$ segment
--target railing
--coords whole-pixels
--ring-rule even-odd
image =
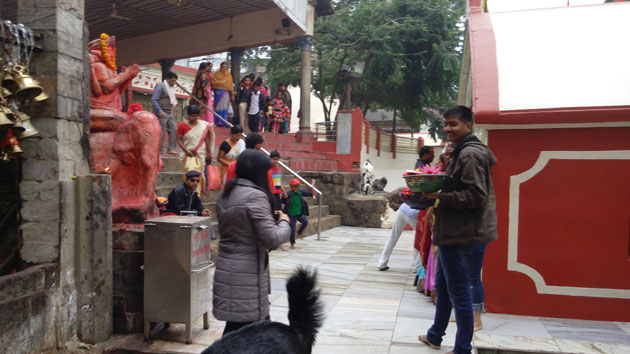
[[[379,133],[379,129],[378,129],[374,127],[370,126],[369,135],[369,147],[372,148],[377,149],[377,144],[379,139],[377,138],[380,134]]]
[[[320,241],[321,231],[322,217],[323,195],[321,191],[316,188],[312,184],[308,182],[298,174],[290,168],[280,161],[279,164],[294,176],[302,182],[308,186],[319,195],[318,221],[318,225],[317,240]],[[188,91],[181,85],[176,81],[175,84],[193,99],[201,106],[205,108],[225,123],[231,128],[234,125],[219,115],[212,109]],[[269,155],[269,152],[263,148],[261,148],[262,151],[268,155]],[[243,134],[243,137],[246,138],[246,134]]]
[[[401,137],[397,136],[399,137],[396,137],[396,149],[397,153],[417,154],[418,152],[418,140],[416,139]]]
[[[368,150],[375,149],[378,155],[382,152],[392,153],[395,159],[397,153],[406,154],[418,154],[418,139],[397,136],[387,132],[377,127],[372,126],[369,122],[364,120],[362,126],[362,145],[367,146]]]
[[[335,121],[327,122],[319,122],[315,123],[315,135],[316,141],[336,141],[337,133],[337,125]]]

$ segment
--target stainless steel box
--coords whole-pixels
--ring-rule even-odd
[[[209,269],[212,265],[210,247],[212,225],[210,217],[184,216],[166,216],[145,221],[144,253],[144,338],[150,339],[151,322],[182,323],[186,324],[186,343],[192,343],[191,322],[204,315],[204,329],[209,329],[208,314],[211,305],[210,278]]]

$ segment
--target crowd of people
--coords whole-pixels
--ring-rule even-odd
[[[419,341],[434,349],[439,349],[453,310],[457,329],[454,350],[450,353],[472,353],[472,332],[482,329],[481,313],[484,309],[484,291],[481,279],[481,271],[487,244],[497,238],[494,190],[490,176],[491,169],[496,163],[495,155],[472,133],[472,111],[464,106],[456,106],[444,111],[444,131],[450,143],[439,158],[438,166],[447,177],[445,185],[440,192],[422,193],[423,197],[436,199],[435,204],[423,209],[415,209],[397,199],[395,193],[389,203],[397,212],[394,224],[379,261],[378,270],[385,271],[389,269],[388,263],[390,255],[404,228],[408,225],[415,229],[413,269],[416,273],[415,284],[418,290],[431,297],[436,307],[433,325],[423,334],[418,336]],[[421,147],[415,169],[430,164],[434,157],[432,147]]]
[[[288,134],[290,128],[291,108],[292,100],[286,85],[282,83],[278,84],[276,92],[273,96],[261,77],[256,78],[254,74],[250,74],[242,78],[237,87],[234,87],[234,81],[226,62],[221,63],[219,71],[212,72],[212,62],[202,62],[199,67],[192,90],[193,104],[202,105],[200,119],[217,126],[226,126],[228,122],[242,127],[245,134],[252,132],[272,132],[276,134]],[[207,109],[203,105],[215,110],[216,115]]]
[[[413,270],[416,274],[414,283],[418,290],[431,298],[436,307],[433,325],[417,339],[434,349],[439,349],[453,309],[457,330],[453,353],[471,353],[473,332],[482,328],[481,315],[484,309],[484,292],[481,280],[481,271],[487,244],[497,238],[494,190],[490,176],[491,169],[496,163],[495,155],[472,133],[472,111],[463,105],[449,108],[444,114],[444,131],[450,143],[436,165],[448,177],[441,191],[421,195],[436,202],[424,208],[414,207],[394,198],[389,203],[396,212],[396,219],[379,261],[378,269],[386,272],[391,252],[407,224],[415,229]],[[294,178],[289,182],[290,190],[284,190],[279,166],[280,154],[275,150],[268,156],[260,151],[264,140],[260,132],[267,123],[275,134],[282,129],[283,121],[277,118],[282,112],[285,99],[280,91],[270,101],[260,81],[245,77],[239,86],[235,106],[240,117],[247,117],[249,132],[243,142],[244,128],[239,125],[232,126],[230,137],[221,143],[217,157],[221,170],[222,190],[217,201],[217,215],[221,237],[214,284],[213,311],[217,319],[227,321],[224,334],[256,321],[269,319],[269,306],[267,298],[269,287],[268,252],[279,248],[286,251],[282,244],[289,241],[292,249],[308,223],[308,205],[304,197],[315,197],[311,191],[300,189],[300,181]],[[197,165],[206,165],[211,158],[210,128],[214,122],[207,122],[207,111],[195,105],[188,105],[186,120],[173,128],[172,111],[164,106],[173,103],[173,73],[154,92],[155,111],[170,140],[173,129],[184,156],[186,181],[171,192],[164,208],[166,212],[179,215],[183,212],[191,212],[197,215],[210,215],[198,198],[204,175]],[[203,82],[214,84],[216,76],[224,69],[213,75],[207,66],[201,67],[194,90],[216,106],[230,93],[221,92],[212,96]],[[434,150],[425,146],[420,149],[416,169],[424,168],[434,160]],[[169,140],[168,154],[175,151]]]

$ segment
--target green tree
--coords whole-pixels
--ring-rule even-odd
[[[455,102],[460,64],[462,32],[457,26],[463,19],[463,0],[348,0],[335,2],[335,14],[317,19],[315,26],[316,45],[312,63],[312,88],[314,95],[323,103],[326,122],[330,120],[332,101],[342,99],[347,81],[352,80],[352,102],[361,105],[364,109],[373,108],[396,109],[402,119],[415,128],[428,123],[434,133],[438,131],[439,120],[434,113]],[[268,73],[272,85],[282,82],[292,85],[299,85],[301,54],[297,42],[271,46]],[[359,77],[344,74],[342,69],[354,66],[358,62],[365,63],[363,74]]]

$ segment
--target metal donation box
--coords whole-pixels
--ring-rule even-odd
[[[144,256],[144,338],[150,339],[151,322],[184,323],[186,327],[186,343],[192,343],[191,322],[204,315],[204,329],[209,329],[208,316],[211,300],[209,269],[212,265],[210,247],[212,225],[210,217],[184,216],[166,216],[145,221]]]

